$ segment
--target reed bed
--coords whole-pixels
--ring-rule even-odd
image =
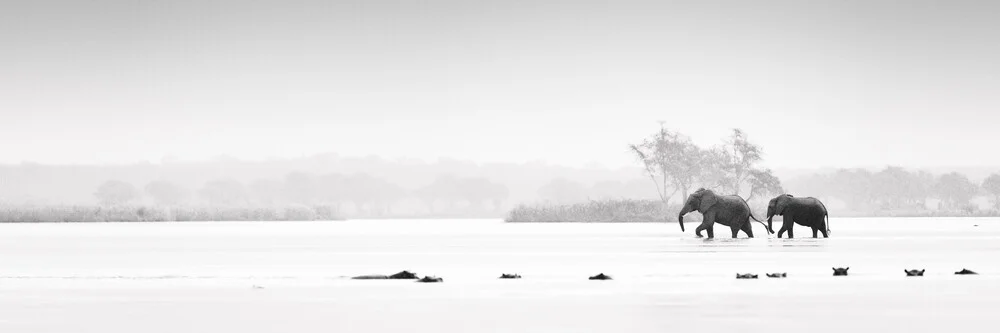
[[[675,206],[667,207],[660,201],[652,200],[620,199],[609,199],[607,200],[594,200],[586,202],[569,204],[534,204],[530,205],[522,204],[509,211],[505,219],[506,222],[675,222],[679,207]]]

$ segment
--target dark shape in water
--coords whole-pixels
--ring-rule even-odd
[[[770,278],[783,278],[787,277],[787,273],[767,273],[766,276]]]
[[[849,267],[845,267],[847,268],[833,268],[834,274],[833,272],[833,276],[847,276],[848,274]]]
[[[502,279],[520,279],[521,277],[520,275],[516,274],[501,274],[503,275],[499,278]]]
[[[430,276],[426,276],[422,278],[416,281],[416,282],[423,283],[438,283],[443,282],[443,278]]]
[[[403,271],[389,276],[383,275],[366,275],[353,277],[350,279],[359,279],[363,280],[374,279],[416,279],[418,278],[416,274],[405,270]]]
[[[905,270],[904,268],[904,272],[905,272],[907,276],[923,276],[925,271],[925,269],[917,270],[916,269],[910,270]]]
[[[589,280],[612,280],[612,277],[604,274],[605,273],[600,273],[600,274],[593,276],[589,277]]]
[[[741,274],[737,273],[736,278],[739,279],[757,279],[759,275],[755,274],[748,273],[744,274]]]
[[[975,272],[967,269],[962,268],[964,269],[962,270],[954,273],[957,275],[977,275],[979,274]]]
[[[389,279],[418,279],[417,274],[405,270],[403,271],[389,276]]]

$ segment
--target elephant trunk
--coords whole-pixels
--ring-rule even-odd
[[[769,206],[767,210],[767,226],[771,231],[773,233],[772,221],[775,214],[775,209],[774,211],[773,205],[769,205]]]
[[[680,227],[683,233],[685,230],[685,228],[683,220],[683,216],[689,212],[688,207],[684,206],[680,212],[678,216],[678,219]]]

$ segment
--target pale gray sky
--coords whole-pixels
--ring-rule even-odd
[[[659,119],[703,144],[715,144],[734,127],[741,127],[765,149],[769,166],[790,168],[897,164],[905,166],[1000,165],[997,125],[1000,120],[1000,6],[996,1],[345,1],[6,1],[0,4],[0,163],[117,163],[159,159],[168,155],[196,159],[222,154],[253,159],[330,152],[351,155],[433,158],[443,156],[480,161],[520,162],[540,159],[559,164],[620,166],[632,163],[625,146],[655,130]]]

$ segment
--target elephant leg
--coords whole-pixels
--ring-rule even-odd
[[[738,233],[740,230],[740,228],[738,224],[734,223],[731,226],[732,238],[738,238]]]
[[[714,238],[714,234],[715,212],[708,212],[703,215],[703,220],[701,224],[696,229],[696,236],[701,237],[700,230],[705,230],[709,239]]]
[[[794,220],[793,215],[789,214],[787,215],[783,215],[783,228],[787,230],[789,239],[794,238],[793,230],[794,224]]]
[[[741,229],[747,234],[748,238],[754,238],[754,237],[751,224],[749,222],[745,224],[744,224],[742,228]]]
[[[817,227],[813,227],[812,230],[813,238],[818,238],[818,231]]]
[[[824,238],[828,238],[827,227],[825,223],[826,222],[822,220],[822,216],[821,219],[819,223],[817,225],[819,226],[818,229],[822,234]]]

